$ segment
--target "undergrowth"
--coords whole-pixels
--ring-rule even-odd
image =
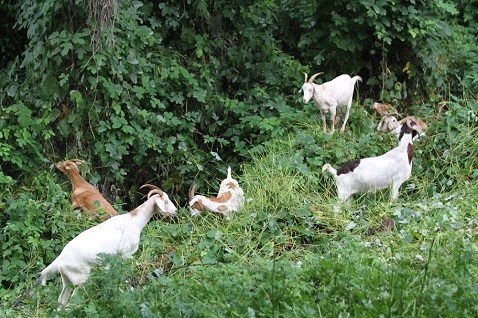
[[[38,272],[53,260],[67,242],[78,233],[99,221],[70,209],[66,189],[59,176],[49,171],[43,171],[28,188],[1,192],[2,228],[1,237],[3,253],[0,296],[3,315],[7,317],[347,317],[474,317],[478,315],[478,257],[477,174],[476,123],[454,115],[454,123],[446,118],[432,123],[425,139],[415,143],[412,177],[401,186],[399,199],[391,202],[389,190],[355,196],[351,205],[336,213],[337,196],[333,179],[320,171],[325,162],[338,166],[347,160],[380,154],[397,144],[394,136],[375,134],[376,119],[362,113],[363,126],[357,130],[353,123],[344,136],[322,134],[318,125],[309,120],[298,123],[296,131],[250,152],[250,161],[235,173],[246,194],[245,209],[228,221],[206,212],[193,220],[185,207],[180,207],[178,218],[154,217],[143,231],[139,250],[133,257],[123,260],[115,256],[104,255],[87,282],[79,288],[66,308],[58,307],[56,300],[61,288],[60,276],[50,278],[46,287],[37,286],[16,311],[9,307],[36,280]],[[394,221],[394,231],[375,231],[387,217]]]

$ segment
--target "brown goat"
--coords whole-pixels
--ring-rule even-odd
[[[89,212],[93,215],[95,215],[98,209],[103,208],[107,214],[101,218],[103,221],[108,219],[109,216],[113,217],[119,214],[117,212],[95,187],[83,179],[80,175],[77,167],[85,162],[77,159],[72,159],[57,164],[56,167],[65,174],[70,177],[72,185],[72,208],[78,208],[85,212]],[[99,202],[99,206],[97,203],[94,202]]]
[[[375,112],[381,116],[389,115],[396,114],[394,115],[399,115],[396,109],[390,104],[386,103],[382,103],[374,102],[373,104],[372,102],[371,108],[375,110]]]

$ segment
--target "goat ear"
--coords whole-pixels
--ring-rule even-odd
[[[69,161],[73,162],[76,166],[78,166],[84,163],[84,161],[82,160],[77,159],[73,159]]]
[[[159,210],[164,212],[165,210],[165,203],[161,197],[159,195],[157,198],[156,196],[155,203],[156,205]],[[161,212],[160,213],[161,215]]]
[[[420,133],[414,128],[412,130],[412,139],[416,137],[414,136],[416,136]]]

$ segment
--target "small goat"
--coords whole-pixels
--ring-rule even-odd
[[[83,283],[88,279],[92,265],[97,261],[97,255],[101,253],[106,254],[119,255],[124,258],[132,255],[138,248],[141,233],[143,229],[154,214],[158,213],[164,216],[173,216],[177,215],[177,209],[174,204],[170,201],[168,195],[160,189],[153,185],[145,184],[141,188],[148,187],[153,189],[148,192],[148,199],[142,204],[131,212],[114,217],[83,232],[78,235],[66,245],[60,255],[47,267],[40,274],[38,282],[45,286],[48,274],[60,273],[62,278],[63,288],[61,294],[59,295],[58,302],[64,305],[68,302],[69,296],[72,290],[71,285],[79,285]]]
[[[383,116],[393,114],[399,115],[397,111],[391,104],[374,102],[373,104],[372,102],[371,108],[375,110],[375,112],[381,116]]]
[[[416,128],[419,134],[412,139],[415,140],[420,137],[426,136],[425,131],[427,127],[426,123],[419,118],[415,118],[414,116],[408,116],[398,121],[395,116],[389,115],[385,115],[382,119],[377,128],[377,131],[384,133],[391,132],[398,138],[400,134],[402,126],[406,122],[412,121],[416,123]]]
[[[304,103],[308,103],[312,97],[313,97],[321,113],[323,128],[324,132],[327,131],[325,115],[330,111],[331,125],[331,134],[335,132],[336,117],[337,111],[338,113],[337,123],[340,119],[343,106],[347,106],[344,121],[340,131],[342,134],[345,130],[345,126],[349,116],[355,84],[357,80],[362,81],[361,76],[355,76],[352,78],[346,74],[341,75],[328,82],[321,84],[321,85],[313,83],[315,77],[323,73],[318,73],[311,76],[307,82],[307,74],[305,73],[304,83],[299,91],[304,93],[303,100]]]
[[[323,166],[322,171],[327,171],[333,175],[335,179],[339,198],[345,202],[348,202],[351,196],[356,193],[363,193],[374,192],[379,189],[383,189],[392,186],[392,200],[395,200],[399,195],[399,187],[410,177],[412,168],[413,148],[413,138],[418,133],[416,129],[416,123],[411,120],[402,125],[399,140],[399,145],[383,155],[377,157],[373,157],[352,161],[347,163],[340,168],[336,170],[328,163]]]
[[[106,211],[106,215],[101,220],[107,220],[109,216],[113,217],[119,214],[117,212],[95,187],[83,179],[80,175],[77,167],[85,162],[77,159],[72,159],[57,164],[56,167],[65,174],[70,177],[72,185],[72,208],[78,208],[86,212],[90,212],[93,216],[98,209],[102,208]],[[99,202],[99,205],[95,204],[95,202]]]
[[[241,210],[244,204],[244,193],[239,184],[231,175],[231,169],[229,166],[228,169],[227,178],[222,181],[220,187],[218,194],[216,198],[209,198],[202,195],[195,195],[196,184],[189,190],[189,203],[191,216],[195,218],[202,212],[206,210],[213,212],[221,216],[225,216],[228,220],[232,217],[231,212],[236,211],[237,212]]]

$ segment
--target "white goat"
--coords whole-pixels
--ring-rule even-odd
[[[174,204],[170,201],[168,195],[160,189],[153,185],[145,184],[141,188],[146,187],[153,188],[148,194],[148,200],[132,211],[128,213],[116,216],[81,233],[72,240],[66,245],[61,253],[51,264],[40,273],[39,281],[45,286],[48,274],[60,273],[62,278],[63,288],[61,294],[59,295],[58,302],[65,305],[68,301],[72,285],[79,285],[83,283],[88,279],[92,265],[97,261],[97,255],[101,253],[106,254],[120,255],[124,258],[132,255],[138,248],[141,233],[143,229],[154,214],[158,213],[164,216],[170,216],[177,215],[177,209]]]
[[[415,118],[414,116],[408,116],[398,121],[395,116],[385,115],[380,122],[376,131],[384,133],[391,132],[398,138],[400,134],[402,126],[404,123],[412,121],[416,124],[415,128],[416,128],[419,134],[416,135],[413,140],[426,136],[425,129],[426,131],[427,125],[424,121],[419,118]]]
[[[213,212],[221,216],[225,216],[227,219],[231,219],[232,215],[232,211],[240,211],[244,204],[244,193],[239,184],[231,175],[231,169],[229,166],[227,172],[228,170],[227,178],[222,181],[220,187],[218,194],[216,198],[211,198],[201,195],[194,195],[196,184],[190,189],[189,196],[189,203],[191,216],[195,218],[202,212],[206,210]]]
[[[347,106],[344,121],[340,131],[342,134],[345,130],[345,126],[349,116],[355,84],[357,80],[362,81],[361,76],[355,76],[352,78],[346,74],[341,75],[328,82],[321,84],[321,85],[312,83],[316,76],[323,73],[318,73],[311,76],[307,82],[307,74],[305,73],[304,83],[299,91],[304,93],[303,100],[304,103],[308,103],[312,97],[313,97],[321,113],[323,128],[324,132],[327,131],[325,115],[330,111],[331,127],[331,134],[335,132],[336,117],[337,111],[338,113],[337,123],[340,119],[343,106]]]
[[[374,192],[379,189],[383,189],[392,186],[392,201],[398,197],[400,186],[410,177],[412,168],[413,148],[413,137],[418,133],[416,129],[416,123],[412,121],[407,121],[401,128],[399,139],[399,145],[383,155],[377,157],[373,157],[352,161],[347,163],[340,168],[336,170],[328,163],[323,166],[322,171],[328,171],[335,177],[339,198],[347,203],[351,196],[356,193],[363,193]]]
[[[103,208],[107,214],[101,219],[106,221],[110,215],[110,217],[118,215],[117,211],[110,204],[95,187],[83,179],[80,175],[77,167],[85,162],[77,159],[72,159],[57,164],[56,167],[70,178],[72,185],[72,195],[71,199],[73,208],[79,208],[85,212],[89,212],[93,215],[95,215],[99,208]],[[95,201],[99,203],[99,205],[95,205]]]

